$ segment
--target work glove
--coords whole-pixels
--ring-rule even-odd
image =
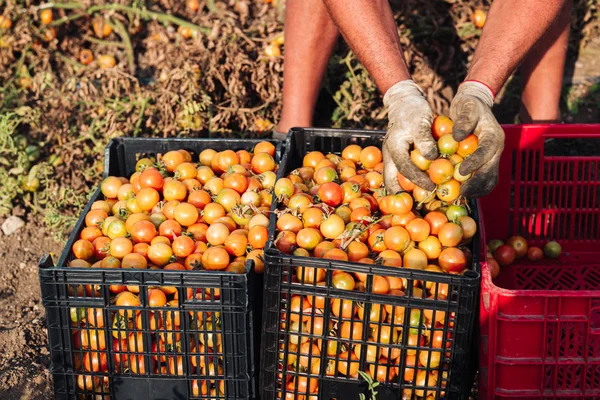
[[[431,133],[431,127],[434,116],[432,111],[419,86],[413,80],[405,80],[397,83],[388,89],[384,96],[383,101],[388,113],[388,127],[382,148],[384,167],[383,172],[385,185],[390,193],[397,193],[403,191],[398,182],[398,172],[418,186],[429,191],[434,190],[435,186],[426,173],[422,171],[410,160],[410,149],[412,144],[426,158],[430,160],[436,159],[438,155],[437,145]]]
[[[475,81],[467,81],[461,84],[451,104],[450,111],[450,118],[454,121],[453,132],[453,138],[457,141],[462,141],[469,135],[473,133],[478,137],[478,148],[462,162],[459,171],[461,175],[467,175],[473,173],[472,177],[461,185],[461,195],[470,198],[484,196],[491,192],[498,182],[498,171],[501,154],[504,148],[504,132],[492,113],[494,98],[493,92],[485,84]]]

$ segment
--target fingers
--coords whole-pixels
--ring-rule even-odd
[[[424,119],[422,123],[420,124],[418,132],[414,135],[414,143],[416,148],[426,159],[431,160],[435,160],[439,154],[438,150],[437,143],[434,139],[431,132],[431,122],[425,119]]]
[[[384,163],[383,174],[385,186],[389,194],[395,194],[403,191],[403,190],[398,181],[398,171],[393,159],[387,150],[387,146],[383,146],[383,161]]]
[[[429,178],[427,174],[416,167],[410,158],[409,153],[409,143],[405,141],[401,141],[391,142],[387,139],[383,147],[384,151],[384,157],[386,157],[385,152],[388,152],[388,157],[392,159],[395,164],[398,171],[416,185],[421,187],[426,190],[431,191],[435,189],[435,185]]]
[[[461,194],[467,198],[473,198],[485,196],[491,192],[497,184],[499,177],[499,164],[502,150],[500,147],[493,156],[490,161],[485,164],[477,171],[476,171],[472,177],[461,185]]]
[[[453,129],[453,137],[455,141],[462,141],[469,135],[474,132],[480,117],[480,111],[476,102],[474,99],[466,98],[458,99],[451,105],[450,114],[451,118],[454,122]]]

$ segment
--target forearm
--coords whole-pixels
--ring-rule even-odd
[[[346,41],[355,53],[374,79],[381,93],[385,93],[391,86],[400,81],[410,79],[410,73],[403,57],[396,26],[391,9],[387,0],[323,0],[330,14]]]
[[[476,50],[468,75],[466,80],[477,80],[487,84],[497,94],[505,82],[527,53],[543,35],[562,10],[566,0],[496,0],[492,4],[482,36]]]

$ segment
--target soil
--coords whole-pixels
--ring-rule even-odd
[[[41,301],[37,267],[40,256],[46,252],[60,253],[62,245],[52,240],[43,227],[32,221],[28,221],[24,227],[10,236],[6,236],[0,232],[0,294],[0,341],[2,345],[0,353],[0,399],[52,399],[52,382],[48,368],[50,362],[45,324],[45,313]],[[36,215],[31,219],[37,219]]]

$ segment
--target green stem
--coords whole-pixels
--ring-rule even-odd
[[[110,22],[109,23],[118,34],[122,38],[126,53],[131,74],[135,75],[136,68],[133,50],[130,38],[123,24],[119,20],[115,19]]]
[[[78,13],[80,14],[74,14],[67,16],[64,17],[52,22],[50,26],[58,26],[71,21],[81,18],[86,16],[88,14],[82,13]]]
[[[419,210],[421,209],[422,205],[427,203],[435,198],[435,193],[436,195],[437,187],[436,190],[431,191],[422,201],[417,204],[416,209]]]
[[[143,120],[143,116],[148,103],[150,99],[148,98],[144,98],[143,102],[142,102],[137,122],[133,134],[134,137],[137,137],[140,129],[141,128],[141,124]]]
[[[25,58],[31,47],[31,43],[28,43],[23,50],[19,59],[16,65],[15,73],[6,83],[2,88],[2,93],[20,74],[21,76],[21,72],[20,72],[25,61]]]
[[[77,2],[61,3],[55,3],[49,2],[51,3],[46,3],[39,6],[40,10],[52,8],[61,9],[84,9],[84,5]]]
[[[171,15],[151,11],[139,9],[119,4],[107,4],[105,5],[101,5],[93,6],[87,9],[88,14],[103,10],[115,10],[127,12],[135,14],[141,18],[147,20],[157,20],[164,23],[170,23],[200,31],[208,35],[212,31],[208,28],[199,26]]]

